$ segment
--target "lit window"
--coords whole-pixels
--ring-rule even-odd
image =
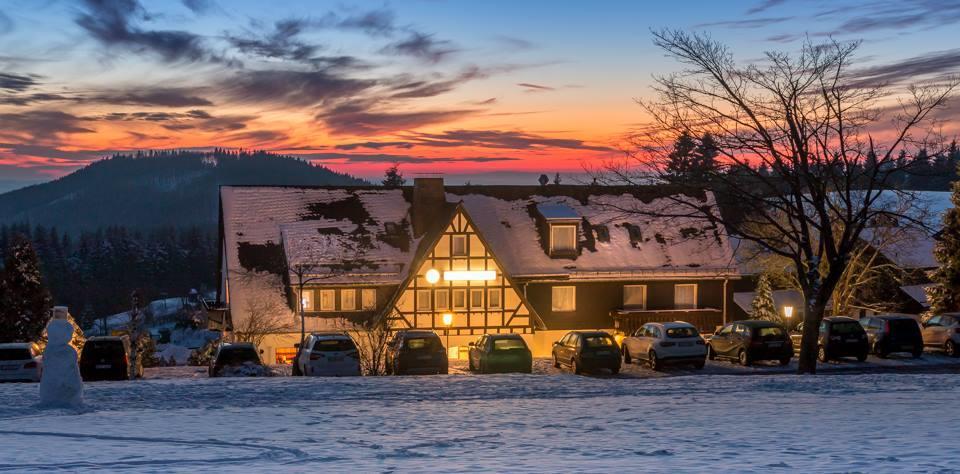
[[[453,289],[453,310],[465,310],[467,306],[466,297],[466,289]]]
[[[312,290],[304,289],[301,298],[301,302],[304,311],[313,311],[315,308],[314,304],[315,292]]]
[[[674,305],[675,309],[697,309],[697,284],[677,284],[674,288]]]
[[[432,311],[431,296],[431,290],[417,290],[417,302],[416,307],[418,311]]]
[[[623,302],[623,308],[634,308],[645,309],[646,305],[646,285],[624,285]]]
[[[375,309],[376,305],[376,289],[371,288],[369,289],[361,289],[361,306],[363,310],[370,310]]]
[[[576,250],[577,225],[563,225],[555,224],[551,226],[551,251],[567,251]]]
[[[470,294],[470,309],[481,309],[484,307],[483,303],[483,299],[484,289],[471,289]]]
[[[487,301],[488,305],[488,308],[495,309],[501,309],[501,290],[498,288],[488,290],[488,297]]]
[[[341,310],[346,311],[352,311],[356,310],[356,290],[352,289],[345,289],[341,290],[340,297],[340,304]]]
[[[452,235],[452,256],[467,256],[467,237],[464,235]]]
[[[450,309],[449,295],[449,290],[437,290],[434,297],[435,299],[435,308],[439,310],[446,310]]]
[[[320,302],[320,311],[334,311],[335,309],[336,290],[327,289],[325,290],[319,290]]]
[[[554,286],[552,289],[552,311],[557,312],[567,312],[576,310],[576,287],[572,286]]]

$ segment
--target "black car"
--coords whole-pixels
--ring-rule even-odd
[[[555,367],[559,368],[563,365],[569,366],[575,374],[598,369],[608,369],[614,374],[619,373],[621,366],[620,348],[614,338],[606,332],[600,331],[571,331],[558,341],[554,343],[552,352]]]
[[[117,380],[130,380],[130,356],[131,350],[129,337],[125,336],[97,336],[87,339],[81,351],[79,365],[81,376],[84,381]],[[143,373],[142,364],[137,364],[136,377],[142,377]]]
[[[895,315],[889,314],[864,317],[859,320],[867,335],[869,346],[872,352],[879,357],[884,358],[894,352],[908,352],[916,359],[921,356],[924,348],[922,335],[919,323],[911,317],[903,315]]]
[[[421,374],[448,374],[448,358],[446,350],[437,334],[431,331],[399,331],[387,347],[386,362],[386,374],[404,375]]]
[[[869,345],[865,331],[857,320],[843,316],[824,317],[819,327],[817,359],[822,362],[843,357],[856,357],[859,362],[865,361],[869,352]],[[795,354],[799,354],[801,344],[803,323],[801,323],[795,332],[790,335],[793,345]]]
[[[235,376],[260,376],[269,375],[269,370],[263,365],[255,345],[251,343],[225,343],[220,345],[211,360],[208,369],[208,375],[212,377]]]
[[[482,373],[498,373],[513,372],[532,373],[532,354],[523,338],[517,334],[488,334],[480,337],[478,341],[469,343],[468,365],[470,370]]]
[[[788,365],[793,355],[792,343],[785,329],[780,325],[770,321],[758,320],[744,320],[728,324],[716,332],[711,338],[707,345],[708,358],[712,360],[719,358],[729,359],[737,361],[742,365],[747,366],[758,360],[777,360],[782,365]]]

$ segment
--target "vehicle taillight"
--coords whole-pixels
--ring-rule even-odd
[[[29,369],[35,368],[37,367],[37,363],[34,361],[27,363],[24,366],[24,368]]]
[[[674,342],[662,341],[658,344],[662,347],[671,347],[676,345],[676,343]]]
[[[323,358],[323,354],[321,353],[311,353],[310,356],[310,360],[318,360]]]
[[[890,332],[890,325],[889,321],[885,321],[884,326],[884,332],[885,334],[889,334]]]

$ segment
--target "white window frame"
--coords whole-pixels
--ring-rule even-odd
[[[698,307],[697,303],[698,299],[698,284],[694,283],[689,283],[685,284],[674,284],[674,309],[697,309]],[[693,298],[692,305],[688,307],[682,307],[678,304],[677,297],[677,290],[681,287],[690,287],[693,286]]]
[[[416,295],[416,311],[432,311],[433,308],[432,303],[432,291],[428,289],[418,289]]]
[[[335,311],[336,307],[337,291],[334,289],[318,289],[319,311],[325,311],[323,312],[331,311]]]
[[[452,289],[452,304],[453,310],[466,310],[468,305],[468,297],[467,290],[462,288]],[[462,295],[462,305],[457,305],[457,294]]]
[[[361,290],[361,310],[372,310],[376,309],[376,288],[365,288]]]
[[[483,288],[471,288],[469,294],[469,306],[471,310],[479,310],[484,309],[484,294],[485,292]],[[479,304],[475,304],[474,296],[478,294],[480,295],[479,300],[480,298]]]
[[[502,299],[501,288],[489,288],[487,294],[487,307],[490,309],[502,309]]]
[[[356,290],[351,288],[352,289],[340,289],[340,306],[341,310],[346,311],[356,311],[357,307],[356,296]]]
[[[553,286],[551,294],[551,308],[553,312],[576,312],[576,286]],[[568,290],[572,291],[572,296],[571,300],[572,304],[569,308],[560,307],[557,305],[558,301],[557,294],[557,290]]]
[[[451,235],[451,256],[458,257],[464,257],[468,256],[468,240],[467,235],[460,234],[456,235]],[[462,252],[457,252],[457,246],[456,242],[461,239],[463,243],[462,248]]]
[[[623,302],[623,307],[626,308],[640,309],[645,310],[647,306],[647,285],[624,285]],[[627,299],[627,293],[628,289],[634,289],[636,288],[640,288],[642,301],[640,305],[634,304],[628,304]]]
[[[445,289],[439,289],[435,291],[434,298],[434,305],[437,310],[450,310],[450,294],[449,290]]]
[[[578,226],[575,224],[550,224],[550,252],[559,251],[563,252],[570,251],[576,251],[578,245],[577,241],[578,231]],[[572,229],[572,246],[562,248],[558,248],[556,244],[556,231],[560,229]]]

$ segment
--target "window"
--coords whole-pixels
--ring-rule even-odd
[[[484,307],[483,300],[484,289],[470,289],[470,309],[481,309]]]
[[[345,289],[341,290],[340,297],[340,304],[341,310],[346,311],[352,311],[356,310],[356,290],[352,289]]]
[[[452,235],[452,256],[467,256],[467,237],[464,235]]]
[[[335,309],[336,290],[328,289],[323,290],[319,290],[320,311],[334,311]]]
[[[453,289],[453,310],[464,310],[467,308],[466,295],[466,289]]]
[[[301,298],[301,302],[304,311],[315,311],[315,291],[311,290],[304,289]]]
[[[632,308],[645,309],[646,305],[646,285],[624,285],[623,302],[623,308]]]
[[[450,304],[449,299],[450,295],[449,290],[437,290],[434,295],[435,301],[435,308],[439,310],[446,310],[450,309]]]
[[[576,310],[576,287],[572,286],[554,286],[552,289],[552,311],[557,312],[567,312]]]
[[[488,290],[487,304],[488,308],[493,309],[499,309],[502,307],[501,298],[501,290],[498,288]]]
[[[721,331],[720,332],[721,335],[727,335],[732,333],[733,331],[733,325],[728,325],[724,327],[723,327]]]
[[[576,237],[577,233],[577,225],[567,225],[553,224],[551,227],[551,251],[575,251],[577,247]]]
[[[417,290],[417,298],[416,309],[419,311],[432,311],[431,294],[431,290]]]
[[[364,310],[371,310],[375,309],[376,305],[376,289],[361,289],[361,308]]]
[[[674,288],[674,305],[675,309],[697,309],[697,284],[677,284]]]

